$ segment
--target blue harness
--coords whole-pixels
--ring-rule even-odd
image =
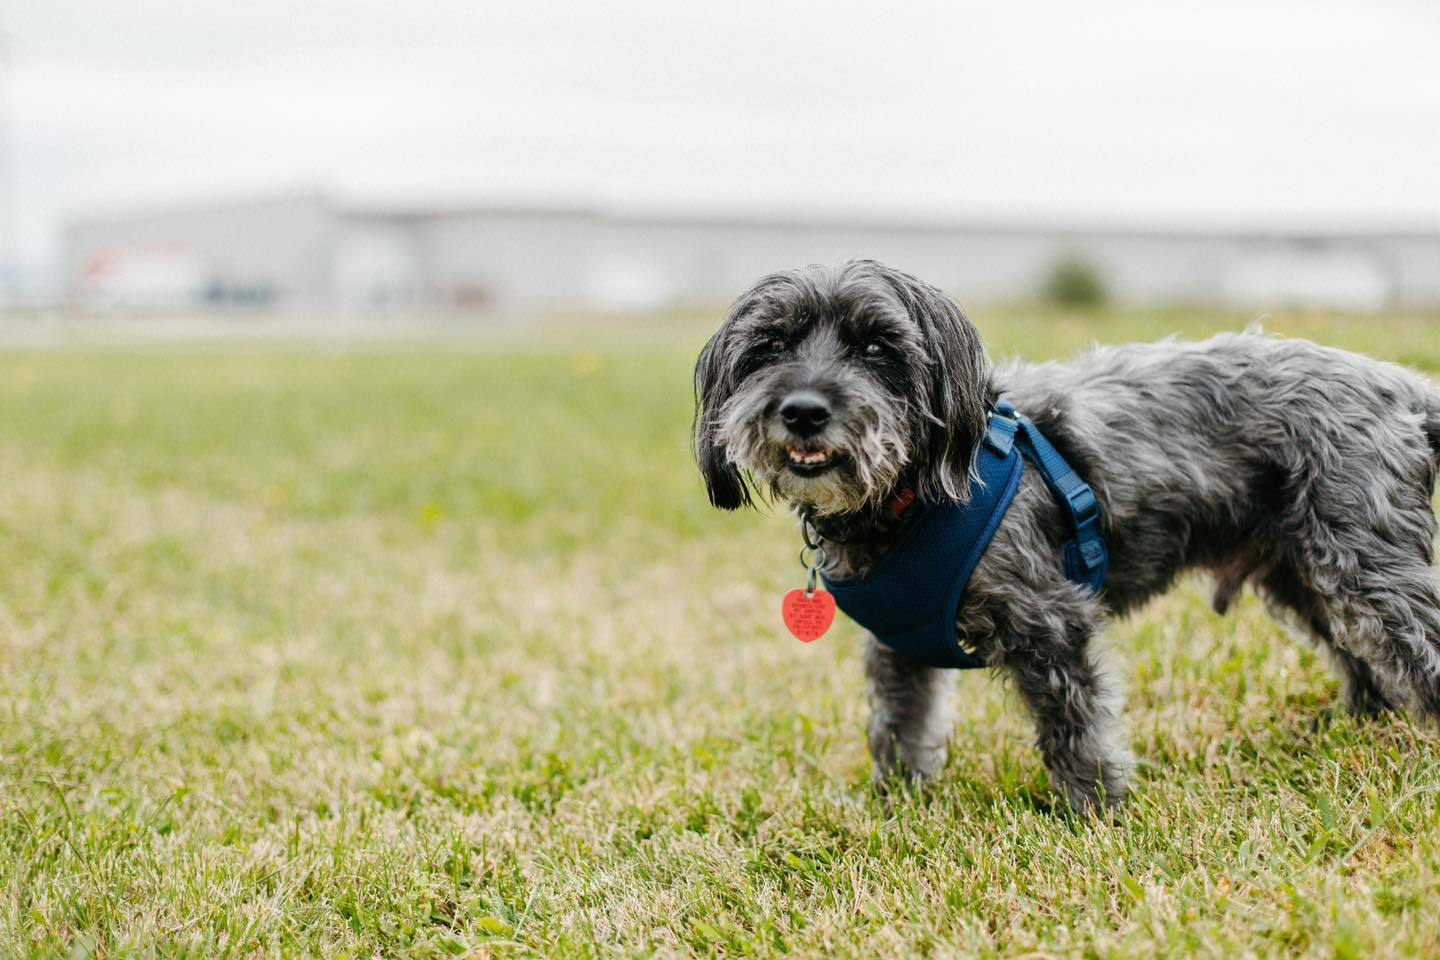
[[[957,611],[965,588],[1018,490],[1026,458],[1037,467],[1066,513],[1076,536],[1062,544],[1066,578],[1098,593],[1106,576],[1108,553],[1099,525],[1099,504],[1092,490],[1027,417],[1021,416],[1010,402],[997,402],[977,464],[978,480],[972,479],[968,502],[928,505],[912,522],[910,530],[867,576],[835,580],[823,578],[838,607],[892,650],[913,661],[935,667],[969,669],[987,665],[978,657],[962,648],[956,636]]]

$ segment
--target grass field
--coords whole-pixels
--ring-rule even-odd
[[[784,516],[710,512],[688,457],[689,369],[703,326],[679,319],[659,332],[636,323],[550,329],[530,337],[345,352],[287,347],[103,348],[0,354],[0,956],[563,956],[592,954],[1432,957],[1440,953],[1440,738],[1405,721],[1316,723],[1338,688],[1316,653],[1274,627],[1251,597],[1225,619],[1209,613],[1200,584],[1186,584],[1109,636],[1128,683],[1132,742],[1143,763],[1127,818],[1113,826],[1056,817],[1024,714],[997,678],[960,675],[961,718],[944,778],[927,796],[886,799],[871,792],[855,628],[845,623],[812,647],[790,640],[778,623],[779,596],[800,581],[794,528]],[[1064,355],[1088,342],[1240,328],[1245,318],[1191,314],[1067,316],[1009,311],[979,318],[995,353]],[[1276,316],[1268,326],[1440,371],[1440,320]]]

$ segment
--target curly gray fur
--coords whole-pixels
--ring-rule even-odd
[[[1186,569],[1205,568],[1216,574],[1215,606],[1223,611],[1248,581],[1262,593],[1273,610],[1305,629],[1331,652],[1352,712],[1374,715],[1403,705],[1432,720],[1440,718],[1440,598],[1432,569],[1435,520],[1431,504],[1440,445],[1440,393],[1412,370],[1308,342],[1253,334],[1224,334],[1198,344],[1179,341],[1097,348],[1064,363],[1012,363],[992,372],[973,327],[952,300],[913,277],[870,260],[767,276],[739,300],[697,363],[697,454],[714,503],[730,509],[751,501],[751,484],[815,514],[828,548],[831,575],[862,573],[887,551],[904,527],[883,506],[907,484],[927,500],[963,495],[988,408],[1002,392],[1033,420],[1096,491],[1111,557],[1107,583],[1098,598],[1064,578],[1059,544],[1069,536],[1059,507],[1035,470],[1030,471],[970,583],[956,621],[960,643],[1009,676],[1035,718],[1038,741],[1057,788],[1075,809],[1092,810],[1124,798],[1131,759],[1121,731],[1117,686],[1098,661],[1093,639],[1109,616],[1129,611],[1165,589]],[[947,673],[908,662],[870,639],[865,657],[872,707],[870,744],[879,780],[901,770],[922,781],[939,772],[950,727]],[[791,469],[786,453],[797,441],[775,413],[784,396],[801,387],[828,397],[835,411],[820,434],[804,441],[833,451],[833,464],[818,474]]]

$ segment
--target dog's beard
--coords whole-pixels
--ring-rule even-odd
[[[819,515],[836,515],[854,512],[884,500],[897,486],[908,460],[909,443],[904,428],[904,409],[865,397],[846,397],[843,414],[833,419],[820,434],[801,440],[794,437],[767,412],[769,393],[759,389],[737,393],[720,413],[717,437],[731,463],[750,473],[757,485],[769,491],[773,496],[796,505],[812,507]],[[798,446],[807,449],[827,448],[835,460],[831,467],[813,476],[791,470],[790,448]]]

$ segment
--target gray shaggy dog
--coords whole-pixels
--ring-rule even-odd
[[[713,504],[729,510],[750,503],[756,490],[811,515],[826,547],[830,577],[862,575],[886,553],[905,525],[887,505],[900,489],[914,490],[922,501],[965,497],[989,411],[1002,393],[1029,416],[1095,490],[1110,554],[1109,578],[1098,596],[1065,578],[1060,545],[1070,535],[1062,510],[1036,470],[1031,469],[965,591],[955,630],[962,646],[1008,676],[1035,718],[1038,743],[1057,789],[1079,811],[1099,810],[1124,798],[1132,760],[1121,729],[1116,685],[1099,664],[1093,638],[1110,616],[1131,611],[1193,567],[1214,572],[1216,610],[1224,611],[1247,581],[1327,648],[1342,679],[1349,711],[1368,716],[1405,706],[1430,719],[1440,718],[1440,598],[1432,568],[1435,522],[1431,502],[1440,445],[1440,393],[1410,370],[1301,340],[1224,333],[1202,343],[1175,342],[1097,348],[1065,363],[1014,364],[992,371],[974,326],[943,292],[896,269],[864,260],[768,275],[740,297],[696,363],[696,454]],[[878,782],[900,771],[920,783],[938,774],[952,727],[946,670],[913,664],[871,638],[864,657],[872,712],[868,739]]]

